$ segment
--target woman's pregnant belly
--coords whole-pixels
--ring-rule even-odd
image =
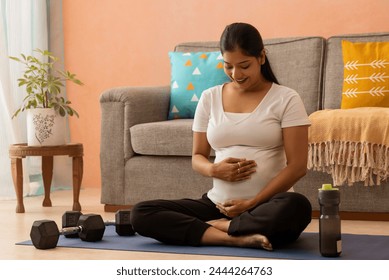
[[[255,160],[257,164],[256,172],[252,174],[250,179],[237,182],[230,182],[214,178],[213,181],[213,188],[208,193],[208,197],[215,203],[222,203],[227,200],[236,199],[245,199],[252,198],[264,188],[268,182],[280,172],[286,165],[286,160],[284,151],[282,147],[278,147],[265,150],[258,149],[257,147],[239,146],[234,146],[225,148],[216,151],[215,163],[223,160],[229,157],[238,158],[244,158],[247,160]]]

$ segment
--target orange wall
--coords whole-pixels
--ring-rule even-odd
[[[100,116],[99,97],[102,91],[112,87],[130,86],[168,85],[170,81],[170,66],[167,54],[178,42],[209,40],[218,40],[225,25],[237,21],[247,22],[256,26],[264,38],[315,35],[326,37],[340,34],[374,32],[389,32],[388,12],[389,8],[389,1],[383,0],[224,0],[63,0],[63,9],[65,49],[65,63],[68,70],[76,73],[85,84],[82,88],[69,83],[67,93],[75,108],[80,113],[80,118],[71,118],[70,123],[72,142],[83,142],[85,151],[83,187],[100,187],[99,147],[100,143]]]

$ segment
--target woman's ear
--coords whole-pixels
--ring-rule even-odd
[[[265,64],[266,60],[266,51],[264,48],[261,52],[260,59],[260,64],[263,65]]]

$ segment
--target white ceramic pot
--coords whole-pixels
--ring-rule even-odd
[[[65,117],[62,117],[51,108],[38,108],[27,110],[27,138],[29,146],[49,146],[64,145],[66,142],[66,121]]]

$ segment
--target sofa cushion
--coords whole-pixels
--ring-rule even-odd
[[[364,34],[346,35],[336,36],[330,37],[327,41],[327,48],[326,59],[324,67],[324,81],[323,96],[322,100],[323,104],[322,107],[326,109],[339,109],[341,106],[341,94],[342,90],[344,73],[343,70],[343,65],[342,48],[341,44],[342,40],[345,40],[353,42],[380,42],[389,41],[389,33],[372,33],[368,34]]]
[[[222,84],[231,80],[224,72],[223,61],[220,51],[213,52],[169,52],[169,54],[171,65],[171,91],[169,112],[168,119],[187,118],[194,118],[194,114],[200,97],[204,90],[214,86]]]
[[[157,122],[138,124],[130,128],[132,146],[135,153],[145,155],[174,156],[192,156],[192,127],[193,119],[178,119],[176,120],[172,120]]]
[[[273,70],[279,82],[284,85],[294,89],[299,93],[305,105],[306,109],[309,114],[319,109],[319,98],[321,93],[322,69],[324,59],[325,39],[321,37],[299,37],[295,38],[290,38],[270,39],[264,40],[264,44],[267,51],[267,55]],[[219,42],[193,42],[183,43],[176,46],[175,51],[183,52],[204,51],[213,51],[219,49]]]
[[[341,108],[345,109],[361,107],[389,107],[389,46],[389,42],[351,42],[344,40],[342,43],[342,50],[344,66],[344,77],[343,84]]]

